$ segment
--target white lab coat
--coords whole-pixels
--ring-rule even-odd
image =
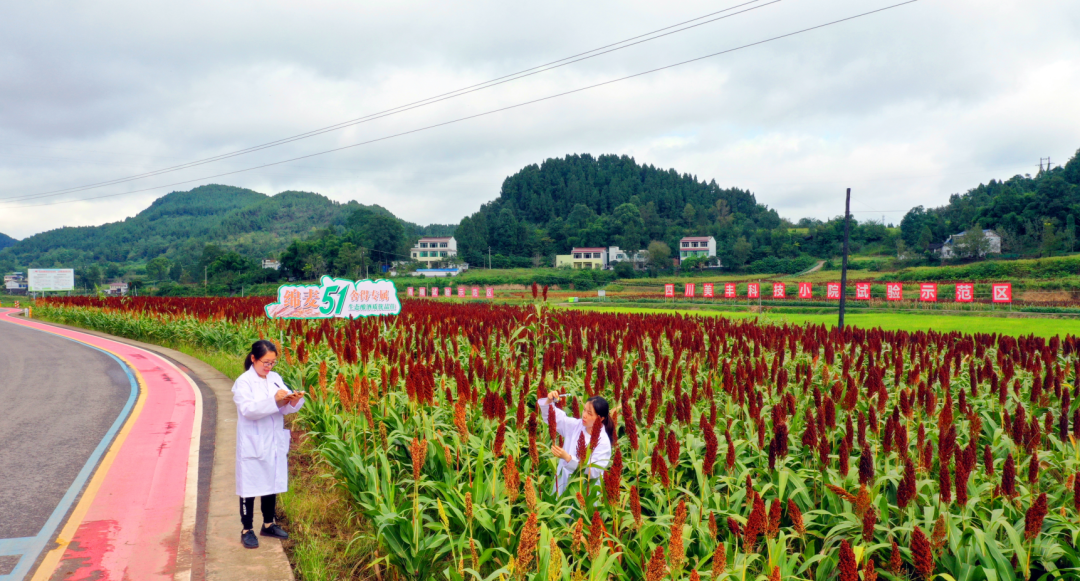
[[[279,408],[274,397],[279,388],[293,393],[278,374],[270,371],[265,379],[259,376],[252,366],[235,381],[232,391],[238,414],[236,446],[236,493],[244,498],[283,493],[288,489],[287,455],[290,445],[290,431],[284,428],[284,415],[297,412],[304,403],[302,398],[295,406],[288,404]]]
[[[562,409],[555,407],[556,422],[556,431],[565,438],[563,447],[573,459],[569,462],[560,458],[557,469],[556,491],[560,495],[565,491],[569,483],[570,478],[577,469],[582,459],[577,457],[577,444],[580,433],[584,435],[586,446],[590,443],[590,437],[581,419],[569,417]],[[610,460],[612,452],[610,441],[606,429],[600,424],[602,432],[590,458],[589,475],[594,479],[599,481]],[[548,420],[548,398],[540,398],[538,402],[541,417],[546,424]]]

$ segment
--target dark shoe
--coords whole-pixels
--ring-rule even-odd
[[[272,537],[284,540],[288,539],[289,537],[288,533],[284,531],[281,527],[275,523],[268,526],[263,527],[260,532],[260,536],[265,536]]]
[[[242,543],[244,547],[250,549],[254,549],[259,547],[259,542],[253,530],[249,530],[242,533],[241,538]]]

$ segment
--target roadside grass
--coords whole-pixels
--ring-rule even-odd
[[[347,495],[336,483],[332,470],[326,464],[310,439],[306,437],[303,426],[293,417],[287,417],[287,425],[298,435],[289,454],[289,491],[279,496],[278,519],[290,534],[290,538],[283,546],[296,575],[302,581],[364,580],[377,578],[368,565],[377,548],[371,534],[362,534],[366,525],[358,519],[351,509]],[[244,372],[243,357],[218,351],[208,351],[181,345],[173,348],[201,360],[233,380]]]
[[[294,430],[294,444],[289,454],[289,491],[279,496],[277,517],[290,534],[290,539],[282,545],[299,581],[365,580],[378,578],[370,564],[377,548],[369,531],[370,525],[359,521],[349,507],[350,503],[344,490],[339,487],[332,471],[326,464],[312,442],[305,435],[303,426],[289,416],[287,426]],[[244,372],[243,356],[216,350],[199,349],[186,344],[164,345],[205,362],[233,381]],[[47,317],[35,317],[47,321]],[[70,324],[63,321],[52,322]]]
[[[850,313],[845,316],[845,323],[864,328],[880,327],[888,330],[925,331],[975,333],[995,333],[1015,336],[1032,334],[1041,337],[1071,334],[1080,336],[1080,321],[1065,319],[1037,318],[1014,318],[906,313]],[[838,318],[836,314],[763,313],[735,312],[713,310],[677,309],[639,307],[617,307],[595,306],[583,303],[579,306],[555,305],[564,308],[584,308],[605,312],[643,314],[674,313],[699,316],[718,316],[736,319],[754,318],[762,323],[803,325],[808,323],[835,326]]]

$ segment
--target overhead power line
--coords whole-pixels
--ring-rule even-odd
[[[11,200],[17,200],[68,194],[137,180],[191,168],[271,148],[380,119],[484,90],[641,44],[702,26],[778,3],[783,0],[773,0],[740,11],[699,22],[704,19],[760,2],[762,0],[751,0],[734,6],[587,51],[459,89],[299,134],[250,147],[148,172],[111,180],[56,190],[5,198]]]
[[[13,208],[39,207],[108,198],[167,188],[266,168],[384,141],[395,138],[450,125],[578,93],[666,70],[790,37],[864,17],[917,2],[920,0],[908,0],[895,4],[776,36],[656,68],[594,84],[503,107],[373,139],[305,155],[242,169],[121,193],[40,204],[34,204],[8,207]]]

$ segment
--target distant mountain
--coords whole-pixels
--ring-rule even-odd
[[[320,229],[344,225],[351,213],[363,208],[379,214],[393,216],[388,210],[376,205],[366,206],[353,201],[343,204],[311,192],[287,191],[271,196],[247,189],[221,185],[206,185],[184,192],[173,192],[154,201],[150,207],[131,218],[99,226],[59,228],[5,244],[6,236],[1,238],[0,265],[49,267],[56,266],[78,267],[103,262],[124,264],[145,261],[162,255],[176,263],[197,260],[206,244],[213,244],[249,258],[277,257],[294,239],[304,238]],[[403,222],[407,233],[418,235],[430,227],[439,232],[440,226],[421,227]]]
[[[0,233],[0,250],[1,250],[7,247],[16,244],[17,240],[6,235],[7,234]]]

